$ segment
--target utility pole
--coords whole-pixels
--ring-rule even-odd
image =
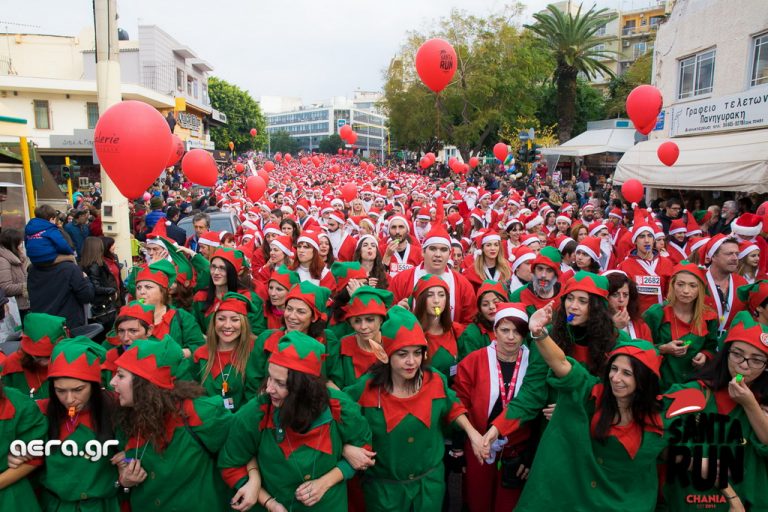
[[[99,112],[104,113],[108,108],[122,100],[120,87],[121,83],[121,72],[119,60],[119,50],[116,0],[93,0],[95,35],[95,50],[97,81],[97,89]],[[131,254],[128,201],[119,191],[102,167],[101,172],[102,194],[102,218],[106,234],[114,238],[116,251],[119,261],[125,264],[124,271],[130,266]]]

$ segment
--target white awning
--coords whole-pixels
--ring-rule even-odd
[[[580,157],[588,155],[609,152],[623,153],[634,145],[635,129],[603,129],[599,130],[589,130],[579,135],[559,146],[541,149],[541,155],[554,155],[576,157]]]
[[[619,185],[632,178],[638,179],[646,187],[656,188],[754,192],[763,193],[768,192],[768,129],[725,134],[676,138],[672,139],[656,139],[640,143],[625,153],[617,165],[614,180]],[[678,160],[672,167],[668,167],[660,162],[656,153],[658,146],[668,140],[672,140],[678,145],[680,152]]]

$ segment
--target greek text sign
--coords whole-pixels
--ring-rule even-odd
[[[749,89],[737,94],[704,100],[675,106],[670,109],[670,136],[676,136],[695,135],[705,133],[764,127],[768,125],[768,85]]]

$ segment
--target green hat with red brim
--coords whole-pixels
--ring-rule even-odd
[[[312,321],[320,320],[327,321],[327,304],[331,293],[329,289],[321,286],[316,285],[309,281],[303,281],[291,289],[286,297],[286,303],[292,299],[297,299],[303,301],[309,306],[313,313],[313,317]]]
[[[392,292],[365,285],[356,289],[350,297],[350,301],[344,308],[344,318],[347,319],[353,317],[365,315],[379,315],[386,316],[388,310],[391,306],[394,300],[394,296]]]
[[[739,341],[749,344],[758,349],[763,353],[768,354],[768,327],[756,321],[748,311],[740,311],[734,317],[723,344]]]
[[[134,340],[130,346],[115,362],[116,366],[124,369],[147,380],[151,383],[163,389],[174,389],[175,375],[184,357],[181,347],[174,340],[167,336],[160,340]]]
[[[660,377],[660,370],[662,358],[655,346],[647,340],[636,339],[625,341],[618,341],[613,349],[609,354],[609,358],[618,355],[626,355],[635,358],[654,373],[658,377]]]
[[[239,293],[233,292],[226,292],[216,307],[216,312],[223,311],[231,311],[243,315],[247,315],[252,309],[252,302],[245,296]]]
[[[310,336],[299,331],[292,331],[287,333],[279,340],[277,350],[270,355],[269,362],[276,365],[285,367],[295,371],[319,377],[321,375],[322,363],[326,356],[326,350],[324,345]]]
[[[334,292],[337,293],[344,289],[350,281],[350,280],[355,279],[363,280],[369,278],[367,270],[363,268],[359,262],[337,262],[332,263],[330,271],[336,282]]]
[[[166,239],[161,237],[160,239],[167,249],[176,271],[176,282],[185,287],[192,288],[197,284],[197,275],[192,265],[185,255],[179,252],[177,247],[173,243]]]
[[[64,377],[99,383],[101,382],[101,366],[106,357],[106,349],[85,336],[79,336],[72,338],[66,338],[57,343],[51,355],[51,362],[48,368],[48,378]]]
[[[116,318],[134,318],[145,322],[151,327],[154,323],[154,319],[155,305],[147,304],[139,300],[129,302],[129,303],[121,307]]]
[[[53,350],[55,344],[60,340],[68,336],[68,330],[66,326],[66,318],[43,313],[31,312],[26,315],[24,322],[24,326],[21,337],[20,348],[26,353],[35,357],[49,357]]]
[[[388,311],[387,318],[383,323],[381,327],[381,331],[383,346],[388,357],[395,352],[409,346],[428,346],[426,338],[418,319],[411,312],[399,305],[395,305]]]
[[[563,301],[566,295],[574,291],[582,291],[586,293],[596,295],[607,300],[609,284],[607,277],[596,274],[586,271],[579,271],[566,282],[562,295]]]
[[[230,263],[234,267],[237,274],[241,273],[242,269],[249,266],[244,254],[241,250],[225,247],[217,247],[210,259],[211,261],[215,258],[220,258]]]
[[[562,261],[562,257],[559,250],[557,248],[550,246],[546,246],[541,249],[531,263],[531,270],[535,269],[536,265],[544,265],[554,270],[556,276],[559,276],[561,272],[560,266]]]
[[[737,295],[740,300],[748,305],[749,311],[754,314],[756,311],[757,307],[761,306],[768,298],[768,281],[764,280],[760,280],[737,288]]]
[[[269,281],[274,281],[289,290],[295,285],[301,282],[300,278],[297,272],[291,270],[284,264],[272,271]]]

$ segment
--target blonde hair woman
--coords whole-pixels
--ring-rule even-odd
[[[500,235],[495,231],[489,230],[485,230],[478,238],[481,252],[475,257],[471,267],[467,268],[464,274],[477,291],[485,280],[491,280],[503,283],[509,283],[512,273],[509,263],[502,252]]]

